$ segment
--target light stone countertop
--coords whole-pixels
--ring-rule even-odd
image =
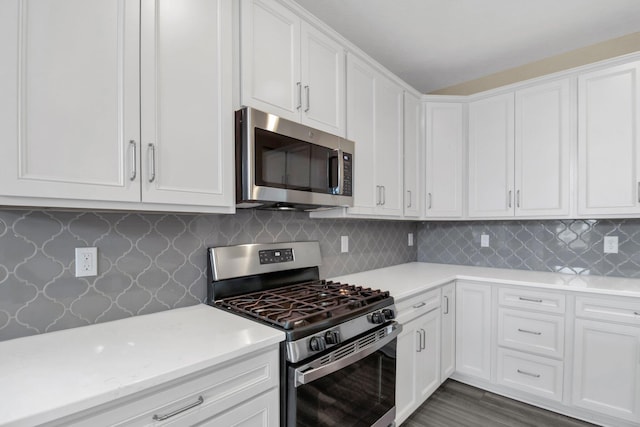
[[[120,398],[275,345],[284,339],[284,333],[276,329],[206,305],[193,306],[87,326],[0,342],[0,426],[31,426],[50,421]]]
[[[604,295],[640,297],[640,279],[596,276],[583,276],[557,273],[467,266],[413,262],[364,272],[335,277],[331,280],[389,291],[397,303],[412,296],[455,280],[467,280],[491,283],[528,286],[547,289],[584,292]]]

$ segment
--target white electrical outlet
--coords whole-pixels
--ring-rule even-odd
[[[618,236],[605,236],[604,239],[604,253],[618,253]]]
[[[97,276],[97,247],[84,247],[82,248],[75,248],[75,268],[76,266],[75,277]]]
[[[486,234],[482,234],[480,243],[481,247],[489,247],[490,243],[490,236]]]
[[[342,253],[346,253],[349,252],[349,245],[348,236],[341,236],[341,251]]]
[[[414,233],[408,233],[408,246],[410,246],[410,247],[414,245],[413,234]]]

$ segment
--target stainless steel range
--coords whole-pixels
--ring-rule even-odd
[[[209,248],[209,265],[208,304],[262,322],[286,332],[286,339],[281,347],[281,426],[299,426],[386,427],[394,425],[395,411],[395,381],[397,336],[402,327],[394,321],[395,311],[393,299],[388,292],[319,279],[320,251],[318,242],[292,242],[273,244],[254,244]]]

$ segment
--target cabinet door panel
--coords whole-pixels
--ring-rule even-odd
[[[459,282],[456,286],[456,370],[461,373],[488,380],[491,379],[491,286]]]
[[[408,418],[418,405],[416,393],[417,385],[417,378],[415,370],[415,360],[418,349],[420,345],[420,333],[418,330],[419,319],[416,319],[403,325],[403,329],[397,340],[396,382],[396,421],[399,423]]]
[[[469,217],[506,217],[513,216],[513,185],[514,161],[513,157],[514,141],[514,99],[513,94],[506,94],[470,103],[469,108]]]
[[[640,110],[638,105],[640,98],[640,61],[582,75],[578,79],[579,100],[578,109],[578,142],[579,196],[578,213],[583,215],[588,214],[621,214],[638,212],[638,165],[640,161],[639,145]]]
[[[634,421],[640,421],[640,327],[577,319],[575,335],[575,354],[573,378],[573,404],[602,413]]]
[[[456,308],[455,299],[455,284],[452,283],[443,287],[442,294],[442,328],[441,351],[441,358],[440,363],[441,367],[440,382],[443,382],[452,375],[455,370],[455,354],[456,356],[455,343],[456,334],[455,327]]]
[[[426,204],[425,213],[427,217],[462,217],[462,195],[463,161],[462,152],[464,140],[463,129],[463,105],[454,103],[426,103],[426,159],[425,163],[426,183]]]
[[[376,85],[376,73],[370,66],[350,54],[347,60],[347,115],[349,119],[347,134],[348,139],[355,141],[354,176],[354,207],[348,210],[354,213],[373,213],[377,203],[376,194],[374,150],[375,91]]]
[[[420,404],[425,400],[437,389],[440,384],[440,353],[441,331],[441,313],[439,308],[423,316],[420,320],[419,330],[423,335],[423,346],[421,351],[417,354],[416,373],[418,384],[417,392]]]
[[[422,150],[421,137],[421,106],[420,101],[417,97],[405,92],[404,97],[404,204],[404,217],[420,217],[421,195],[420,191],[421,157]]]
[[[515,145],[515,167],[516,215],[569,215],[570,160],[571,148],[571,125],[573,121],[570,115],[570,79],[534,87],[516,92]]]
[[[283,6],[275,2],[264,2],[260,0],[246,0],[241,3],[241,84],[241,101],[243,105],[250,106],[295,121],[299,120],[301,101],[300,58],[300,18]]]
[[[231,28],[229,22],[231,14],[229,1],[187,0],[179,2],[168,0],[142,0],[142,90],[143,202],[178,203],[197,205],[232,205],[232,154],[228,146],[232,138],[231,93],[227,80],[231,74]]]
[[[315,128],[341,136],[345,136],[345,54],[342,46],[324,34],[303,22],[301,40],[302,48],[301,52],[303,93],[302,98],[302,122]]]
[[[0,6],[0,24],[3,34],[0,46],[5,55],[0,66],[0,127],[5,145],[0,161],[0,181],[3,195],[95,200],[140,201],[139,179],[133,175],[139,146],[130,145],[129,140],[139,143],[139,100],[138,35],[139,3],[135,1],[98,0],[90,2],[80,0],[42,1],[6,0]]]

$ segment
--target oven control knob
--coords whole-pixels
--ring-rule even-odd
[[[327,331],[324,338],[327,344],[336,344],[340,343],[340,336],[339,331]]]
[[[386,320],[391,320],[395,318],[395,314],[393,310],[391,309],[383,309],[382,312]]]
[[[375,324],[380,324],[385,322],[385,317],[382,312],[373,312],[370,316],[370,321]]]
[[[322,351],[326,349],[326,345],[325,340],[323,337],[312,337],[309,342],[309,344],[310,350],[315,351]]]

